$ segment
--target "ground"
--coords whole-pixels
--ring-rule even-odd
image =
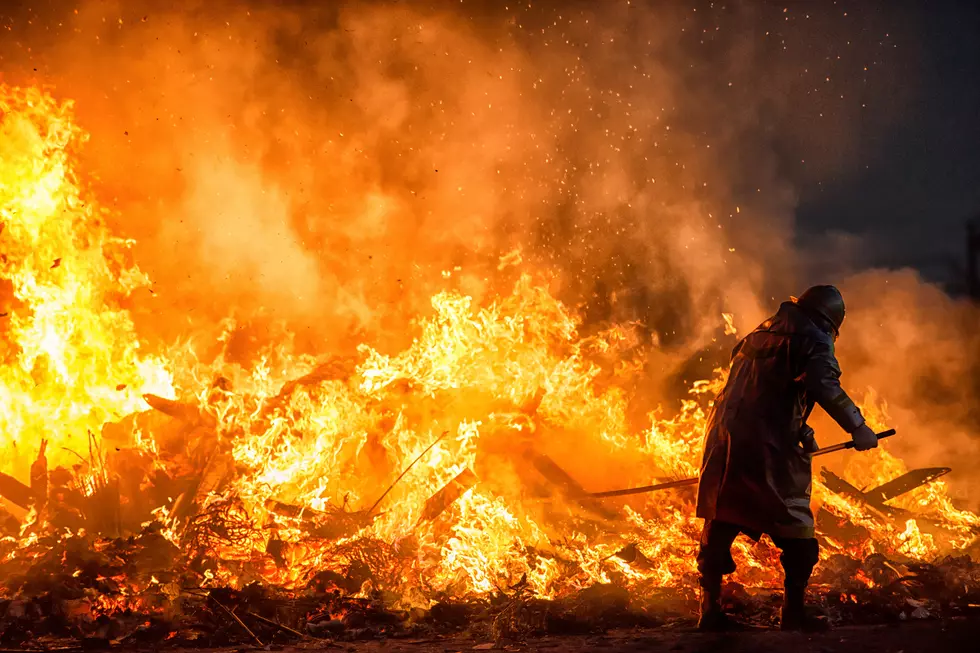
[[[584,653],[589,650],[604,653],[664,652],[669,653],[828,653],[835,652],[862,653],[975,652],[980,650],[980,618],[957,618],[945,622],[928,621],[877,626],[844,627],[820,634],[783,633],[775,630],[756,630],[720,635],[698,633],[694,628],[620,630],[596,636],[562,637],[544,637],[523,642],[502,643],[497,649],[489,642],[461,639],[398,640],[330,643],[313,641],[299,646],[267,649],[288,653],[300,653],[345,651],[349,653],[451,653],[478,650],[499,650],[513,652]],[[261,650],[240,647],[223,649],[188,649],[180,653],[230,653],[234,651]]]

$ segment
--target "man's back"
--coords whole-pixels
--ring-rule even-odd
[[[717,398],[708,423],[698,502],[698,516],[732,522],[751,530],[789,537],[812,537],[814,525],[809,505],[811,480],[810,460],[800,441],[806,431],[805,422],[816,401],[826,406],[844,397],[837,415],[850,425],[860,425],[860,414],[840,388],[840,369],[834,354],[833,336],[824,331],[794,302],[784,302],[776,314],[743,339],[734,349],[730,375],[725,388]]]
[[[734,539],[742,532],[756,539],[766,532],[781,551],[780,560],[786,574],[782,628],[801,629],[808,623],[805,613],[805,588],[818,556],[819,545],[814,536],[814,522],[809,503],[811,479],[810,455],[800,442],[813,436],[805,422],[816,402],[852,436],[858,449],[876,447],[877,439],[839,383],[841,371],[834,354],[834,343],[844,319],[845,308],[841,294],[834,286],[813,286],[797,300],[784,303],[776,314],[747,336],[734,349],[728,382],[714,403],[707,425],[698,499],[697,515],[705,520],[697,558],[702,590],[700,629],[723,629],[727,620],[720,606],[721,578],[737,569],[730,550]]]
[[[748,411],[769,416],[784,423],[787,433],[796,432],[800,426],[794,422],[805,417],[801,410],[805,401],[804,375],[809,357],[821,349],[833,347],[832,338],[818,329],[795,304],[788,302],[782,305],[778,313],[764,322],[739,342],[733,351],[730,374],[725,390],[716,404],[725,405],[724,416],[739,411]]]

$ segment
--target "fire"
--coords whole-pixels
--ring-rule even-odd
[[[2,221],[0,273],[4,281],[3,363],[0,369],[0,449],[3,453],[0,471],[11,472],[23,469],[36,453],[42,439],[50,440],[51,459],[67,462],[72,452],[88,456],[87,432],[99,432],[103,424],[143,408],[142,392],[172,395],[172,387],[163,360],[144,354],[124,304],[128,295],[146,287],[149,281],[130,260],[130,242],[113,237],[105,226],[100,205],[80,189],[72,159],[72,152],[87,136],[72,122],[72,103],[58,103],[48,94],[36,88],[22,89],[0,85],[0,217]]]
[[[635,339],[627,325],[583,337],[575,314],[529,273],[520,277],[511,290],[481,305],[461,292],[445,291],[431,298],[431,313],[408,327],[416,335],[407,349],[391,354],[363,344],[350,358],[319,358],[295,353],[287,338],[268,342],[257,364],[245,368],[228,351],[236,322],[222,324],[222,351],[211,360],[201,360],[191,341],[156,354],[145,352],[125,303],[150,283],[130,256],[130,243],[110,235],[97,199],[86,192],[75,168],[74,152],[87,136],[73,121],[71,102],[59,103],[42,89],[0,88],[0,211],[3,219],[1,273],[7,284],[0,445],[4,472],[22,474],[45,438],[53,465],[85,460],[74,486],[90,496],[122,472],[104,455],[88,454],[106,423],[126,423],[128,446],[153,468],[198,479],[143,518],[198,565],[200,585],[240,587],[254,580],[286,587],[302,587],[324,571],[359,580],[350,594],[383,590],[408,606],[428,606],[437,595],[480,596],[521,586],[541,597],[557,598],[597,583],[617,582],[640,592],[657,587],[690,587],[699,528],[690,491],[677,490],[638,496],[627,505],[589,499],[557,465],[576,455],[586,485],[616,479],[622,484],[698,475],[702,432],[711,397],[725,382],[725,372],[696,383],[677,413],[652,412],[648,429],[637,432],[627,420],[630,382],[640,378]],[[930,534],[914,516],[898,524],[816,483],[822,509],[866,529],[869,536],[854,544],[830,540],[831,550],[857,556],[878,552],[925,560],[970,541],[980,526],[978,515],[954,508],[942,482],[904,496],[898,504],[941,522],[945,535]],[[757,587],[780,583],[776,553],[769,544],[737,541],[738,580]],[[883,482],[906,468],[884,448],[853,460],[847,478],[860,488]],[[42,517],[26,526],[20,550],[37,550]],[[876,427],[887,423],[884,405],[870,395],[864,405]],[[176,427],[153,426],[149,403],[171,416]],[[520,253],[504,255],[500,267],[520,266]],[[98,611],[114,610],[116,598],[97,601]],[[725,334],[734,334],[733,317],[723,315]],[[15,546],[4,553],[7,562],[22,555]],[[170,582],[150,576],[147,586]]]

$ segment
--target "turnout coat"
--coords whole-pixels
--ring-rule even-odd
[[[814,538],[814,519],[810,508],[811,466],[808,443],[813,443],[813,431],[805,423],[815,404],[819,404],[849,434],[865,422],[860,412],[840,386],[841,371],[834,352],[834,337],[823,329],[795,302],[784,302],[778,312],[741,340],[733,350],[730,374],[725,387],[716,398],[708,418],[698,493],[697,517],[736,524],[757,539],[761,533],[784,538]]]

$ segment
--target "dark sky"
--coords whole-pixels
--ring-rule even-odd
[[[861,235],[869,244],[870,264],[918,267],[928,279],[945,282],[955,276],[954,265],[962,266],[964,258],[964,223],[971,216],[980,215],[980,2],[947,2],[895,3],[882,13],[882,22],[893,30],[896,47],[914,49],[915,69],[909,80],[911,97],[907,100],[900,119],[882,134],[869,129],[858,133],[859,165],[839,178],[801,188],[801,200],[797,216],[800,240],[831,228]]]

